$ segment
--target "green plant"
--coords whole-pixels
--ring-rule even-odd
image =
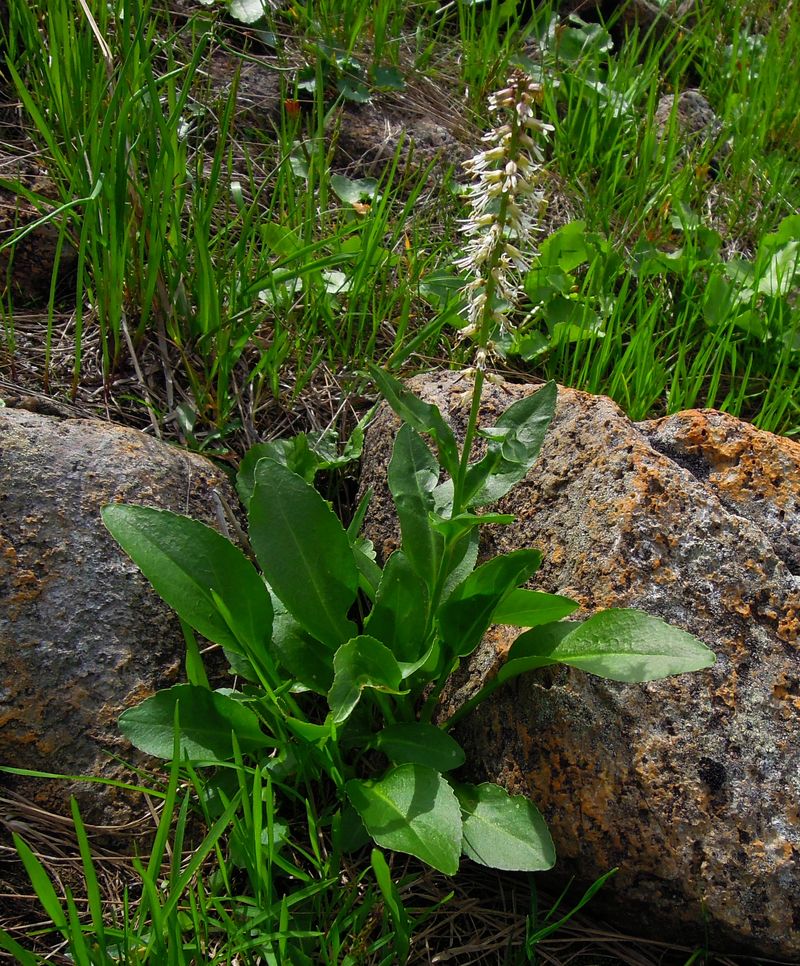
[[[230,830],[242,792],[234,793],[208,824],[208,831],[193,849],[187,863],[182,862],[191,804],[199,789],[181,786],[179,756],[174,754],[165,790],[148,790],[163,803],[147,863],[134,859],[134,870],[141,886],[141,898],[135,905],[126,885],[121,908],[110,914],[104,907],[92,846],[75,800],[71,799],[71,810],[84,878],[89,921],[85,922],[80,901],[68,887],[62,903],[44,865],[21,837],[14,833],[14,844],[40,904],[62,942],[69,961],[82,966],[106,966],[113,963],[138,964],[156,962],[171,966],[185,966],[196,961],[213,962],[203,955],[207,937],[206,932],[216,913],[196,878],[209,856],[219,849],[219,840]],[[32,966],[44,960],[15,941],[9,934],[0,928],[0,949],[10,952],[22,966]]]
[[[364,497],[346,529],[311,483],[314,455],[307,442],[255,451],[242,463],[237,486],[248,513],[248,542],[258,566],[224,536],[194,520],[146,507],[111,505],[103,509],[104,524],[186,625],[224,648],[236,673],[247,682],[241,691],[209,688],[192,634],[187,661],[190,682],[156,694],[122,716],[119,726],[136,747],[156,756],[173,759],[177,751],[197,768],[219,768],[241,754],[265,774],[277,768],[307,789],[313,800],[332,798],[326,821],[335,852],[359,846],[368,835],[382,848],[410,853],[449,875],[457,871],[461,855],[501,869],[541,870],[551,867],[556,856],[546,825],[533,803],[489,783],[475,786],[454,777],[466,757],[449,730],[480,700],[507,680],[535,668],[561,663],[623,681],[642,681],[710,666],[714,655],[691,636],[635,610],[606,610],[581,623],[561,621],[578,606],[565,598],[524,589],[542,561],[539,551],[522,549],[477,564],[479,527],[510,523],[509,515],[476,511],[505,495],[533,466],[556,405],[553,382],[508,408],[493,427],[478,427],[478,415],[490,330],[518,291],[513,275],[521,260],[516,242],[533,227],[520,206],[534,173],[531,132],[539,126],[530,107],[536,87],[516,73],[491,104],[504,118],[470,168],[477,176],[465,266],[476,271],[467,293],[471,309],[470,334],[478,344],[470,413],[463,447],[440,412],[376,367],[370,372],[401,421],[387,475],[402,534],[402,546],[380,567],[368,540],[359,535],[369,496]],[[449,719],[436,721],[439,700],[453,671],[475,650],[492,622],[524,627],[498,676]],[[485,451],[478,459],[473,452],[476,436],[485,438]],[[377,859],[376,873],[386,896],[385,872]],[[302,448],[302,474],[293,471]]]
[[[372,88],[402,90],[405,85],[402,73],[395,67],[377,64],[368,71],[353,53],[331,47],[319,41],[312,52],[314,61],[298,72],[297,85],[298,89],[312,95],[320,86],[323,93],[329,90],[345,100],[357,103],[369,103]]]
[[[463,764],[463,753],[447,732],[463,712],[436,726],[432,722],[438,699],[452,671],[475,649],[491,622],[536,628],[520,636],[492,688],[526,670],[561,662],[623,680],[641,680],[709,665],[711,653],[689,636],[635,611],[607,611],[577,625],[552,621],[573,611],[576,605],[564,598],[517,589],[536,572],[541,558],[537,551],[519,550],[476,566],[478,526],[510,522],[507,516],[473,510],[500,497],[528,472],[539,449],[556,400],[553,384],[509,408],[491,431],[486,456],[470,463],[459,481],[461,458],[456,441],[437,409],[419,400],[389,376],[375,373],[384,393],[406,420],[397,437],[389,478],[403,534],[403,546],[379,569],[353,523],[347,532],[311,484],[274,458],[258,458],[249,481],[246,465],[238,481],[249,511],[249,538],[264,577],[232,543],[206,526],[171,513],[134,506],[107,506],[102,514],[107,527],[186,623],[227,650],[236,671],[256,686],[239,693],[209,690],[203,683],[180,685],[154,696],[121,717],[121,729],[143,751],[171,758],[173,719],[179,715],[181,751],[194,761],[215,765],[232,757],[235,743],[246,753],[257,755],[270,747],[315,762],[355,808],[378,844],[416,855],[445,872],[455,873],[462,846],[473,857],[497,853],[505,835],[515,836],[515,851],[499,867],[547,868],[553,861],[551,846],[538,814],[493,786],[452,788],[443,776]],[[375,768],[375,750],[395,763],[377,782],[359,777]],[[439,484],[439,465],[419,432],[431,434],[450,478]],[[319,721],[320,702],[302,698],[307,691],[328,699],[328,713]],[[367,612],[363,620],[353,620],[360,605]],[[420,796],[429,806],[417,815]]]

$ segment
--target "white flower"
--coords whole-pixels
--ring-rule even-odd
[[[471,216],[462,222],[460,230],[468,239],[464,253],[454,264],[474,276],[463,290],[467,303],[467,323],[459,332],[459,338],[477,338],[476,369],[483,372],[487,363],[490,328],[496,326],[502,331],[509,328],[507,316],[524,292],[520,276],[529,269],[533,246],[532,237],[537,228],[536,214],[544,195],[536,189],[542,153],[533,135],[542,136],[553,127],[535,118],[533,107],[543,88],[517,70],[508,80],[507,86],[489,97],[489,109],[501,115],[499,123],[481,139],[488,147],[464,164],[465,169],[475,180],[470,191]]]

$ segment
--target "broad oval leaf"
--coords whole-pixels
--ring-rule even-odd
[[[441,729],[427,722],[412,722],[389,725],[376,735],[376,744],[395,764],[414,763],[427,766],[439,772],[444,773],[461,766],[465,760],[465,753],[457,741]]]
[[[578,625],[573,622],[562,621],[542,625],[518,636],[509,650],[506,662],[500,669],[495,679],[489,684],[497,686],[531,670],[554,665],[559,662],[549,656],[549,652]]]
[[[257,716],[240,701],[224,694],[186,683],[158,692],[135,707],[123,712],[119,720],[120,730],[136,748],[156,757],[167,759],[173,758],[176,705],[178,709],[181,754],[193,760],[212,761],[226,761],[233,757],[231,733],[235,733],[240,749],[245,752],[255,751],[273,743],[261,732]]]
[[[270,640],[273,614],[269,594],[260,575],[240,550],[216,531],[198,521],[164,510],[138,506],[110,504],[101,510],[102,518],[108,530],[151,583],[156,591],[177,613],[183,620],[209,640],[237,653],[265,648]],[[215,593],[227,610],[227,620],[214,602]]]
[[[347,719],[360,699],[362,691],[367,688],[398,694],[402,678],[400,667],[391,652],[376,639],[367,635],[359,635],[340,647],[334,656],[334,680],[328,695],[328,700],[334,723],[339,724]]]
[[[538,264],[543,267],[551,267],[556,266],[566,272],[571,272],[592,257],[592,251],[587,243],[585,231],[586,223],[582,221],[573,221],[564,225],[542,241],[539,250]]]
[[[534,627],[547,623],[558,621],[572,613],[579,607],[578,603],[566,597],[523,589],[515,589],[498,605],[492,617],[492,623],[521,627]]]
[[[461,810],[452,787],[436,770],[417,764],[404,764],[389,771],[380,781],[350,780],[346,786],[347,795],[375,842],[382,847],[413,855],[447,875],[457,873],[462,846],[462,829]]]
[[[312,744],[324,744],[331,740],[332,734],[332,727],[330,721],[320,724],[286,716],[282,721],[292,733],[303,741]]]
[[[474,570],[478,559],[480,538],[478,530],[473,530],[464,541],[460,541],[456,549],[456,553],[453,558],[450,571],[447,577],[442,595],[442,600],[446,601],[454,591]]]
[[[381,198],[377,191],[378,183],[374,178],[352,179],[334,173],[330,178],[331,188],[340,200],[348,204],[354,204],[365,201],[377,202]],[[348,90],[365,91],[369,100],[369,91],[362,82],[354,84],[351,80]],[[350,98],[360,100],[362,97]]]
[[[230,16],[240,22],[248,25],[257,23],[263,19],[270,10],[270,3],[266,0],[230,0],[228,7]]]
[[[555,847],[544,819],[532,802],[523,796],[510,796],[506,790],[492,782],[479,785],[459,785],[454,788],[462,810],[463,822],[463,854],[479,863],[492,868],[510,871],[542,871],[552,868],[556,858]]]
[[[248,507],[255,483],[254,474],[258,461],[265,458],[273,459],[299,475],[312,484],[318,472],[343,466],[359,457],[363,448],[364,428],[372,410],[356,425],[341,454],[339,452],[337,431],[330,429],[323,432],[300,433],[288,438],[256,444],[249,449],[241,462],[236,481],[237,491],[243,504]]]
[[[382,576],[382,572],[375,559],[375,552],[373,542],[366,538],[352,539],[351,548],[359,575],[361,589],[368,598],[374,601]]]
[[[374,86],[381,89],[404,90],[406,86],[405,78],[401,70],[397,67],[389,65],[380,65],[372,69],[372,81]]]
[[[550,633],[550,627],[535,628],[519,637],[509,650],[509,661],[529,658],[540,659],[547,663],[563,663],[614,680],[629,683],[637,683],[710,667],[715,661],[715,654],[692,635],[657,618],[635,609],[609,609],[595,614],[584,622],[576,625],[554,625],[561,633]],[[571,629],[563,634],[564,626]]]
[[[414,496],[428,511],[434,507],[432,493],[439,481],[440,471],[439,465],[423,438],[407,424],[403,424],[395,437],[392,456],[387,471],[387,480],[392,497],[408,494]]]
[[[356,635],[357,629],[347,616],[358,591],[358,573],[347,534],[332,509],[311,485],[285,467],[270,459],[261,459],[254,472],[255,485],[249,507],[250,539],[259,562],[273,591],[300,625],[321,642],[334,649]]]
[[[338,833],[338,846],[344,853],[352,853],[360,850],[371,841],[370,837],[359,815],[349,801],[344,803],[340,813],[340,823]],[[337,835],[334,818],[334,836]]]
[[[523,549],[492,558],[477,568],[458,585],[445,603],[439,608],[438,619],[441,634],[448,655],[461,657],[472,653],[490,624],[493,614],[505,596],[532,576],[538,568],[542,560],[540,551]]]
[[[796,286],[796,279],[800,271],[800,241],[792,240],[774,254],[764,275],[758,283],[758,292],[776,297],[785,298]]]

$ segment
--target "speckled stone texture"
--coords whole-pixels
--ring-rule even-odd
[[[99,508],[109,502],[130,502],[167,508],[213,523],[216,517],[215,487],[234,506],[236,499],[223,474],[208,461],[154,440],[137,431],[87,419],[60,420],[23,411],[0,409],[0,762],[4,765],[69,774],[117,775],[121,770],[107,755],[142,761],[116,731],[119,713],[159,688],[173,684],[182,673],[184,646],[179,623],[104,528]],[[45,782],[0,774],[0,785],[48,809],[63,812],[70,793],[77,795],[85,820],[101,824],[118,824],[127,819],[130,800],[118,791],[97,785]]]
[[[800,446],[715,412],[692,412],[635,425],[608,399],[562,389],[555,418],[539,460],[529,476],[498,507],[518,516],[513,526],[487,528],[485,555],[536,545],[546,558],[533,587],[575,597],[585,614],[610,606],[637,606],[695,634],[718,654],[714,669],[643,685],[621,685],[569,669],[538,672],[506,685],[459,728],[473,780],[498,780],[514,792],[529,794],[547,816],[558,850],[557,874],[589,881],[616,865],[621,870],[592,905],[627,929],[689,944],[703,941],[705,920],[712,947],[800,961],[800,703],[798,521],[800,517]],[[397,423],[385,410],[368,433],[362,485],[376,488],[367,531],[384,556],[397,544],[397,530],[385,489],[385,469]],[[445,699],[453,709],[496,669],[514,636],[513,629],[495,628]],[[462,427],[466,413],[456,407],[466,385],[453,373],[413,379],[412,387]],[[489,387],[484,409],[489,422],[528,388]]]

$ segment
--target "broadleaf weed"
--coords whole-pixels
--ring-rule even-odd
[[[486,455],[471,459],[493,326],[505,326],[507,310],[522,292],[516,275],[528,265],[517,245],[528,242],[533,225],[525,204],[535,190],[537,120],[533,108],[539,87],[517,72],[490,103],[499,120],[469,169],[476,179],[463,266],[475,274],[467,286],[468,334],[477,345],[467,432],[461,448],[440,412],[377,368],[371,373],[406,424],[398,435],[389,480],[401,523],[402,545],[380,568],[308,482],[285,465],[290,449],[255,459],[241,490],[249,499],[250,541],[266,582],[257,592],[251,562],[207,527],[188,554],[176,554],[177,532],[202,527],[172,514],[116,505],[103,510],[105,525],[187,623],[243,655],[257,674],[243,693],[209,692],[201,685],[181,685],[144,702],[120,719],[125,733],[137,746],[165,755],[152,743],[156,718],[165,737],[174,723],[174,748],[195,756],[197,768],[230,756],[231,739],[245,825],[232,838],[262,905],[269,897],[280,850],[274,822],[296,795],[277,805],[269,775],[264,787],[257,745],[270,745],[288,768],[284,780],[305,786],[309,849],[298,850],[309,867],[339,869],[343,858],[323,828],[341,825],[345,811],[380,847],[412,854],[449,875],[457,871],[462,852],[477,861],[506,868],[547,869],[555,862],[554,849],[544,822],[532,803],[517,801],[497,785],[464,785],[449,774],[464,756],[448,730],[480,700],[515,674],[552,663],[579,661],[581,634],[597,635],[600,625],[613,629],[600,647],[605,675],[620,640],[626,641],[618,678],[638,681],[710,665],[714,657],[701,643],[641,613],[608,611],[565,631],[557,655],[537,647],[538,610],[549,603],[548,594],[517,598],[515,622],[532,627],[511,649],[507,668],[448,720],[433,725],[435,708],[452,672],[476,648],[498,609],[538,568],[542,555],[522,549],[475,566],[474,550],[480,525],[507,523],[510,518],[474,512],[509,491],[535,462],[557,398],[553,384],[511,406],[489,430]],[[395,923],[409,928],[379,858],[375,858],[379,886],[392,906]],[[278,953],[285,957],[290,935],[285,898],[280,905]],[[360,626],[353,621],[357,595],[367,597],[368,620]],[[240,581],[251,587],[245,611],[261,614],[255,624],[241,606]],[[213,563],[224,542],[227,562],[224,576]],[[244,707],[270,731],[260,737]],[[170,904],[158,909],[161,935]],[[422,813],[413,805],[421,796],[431,804]],[[638,648],[635,674],[627,647]],[[272,866],[261,851],[265,833]],[[439,484],[440,461],[450,478]],[[640,642],[657,640],[655,651]],[[433,439],[435,456],[422,436]],[[211,600],[218,616],[206,614]],[[434,742],[429,729],[443,730]]]

